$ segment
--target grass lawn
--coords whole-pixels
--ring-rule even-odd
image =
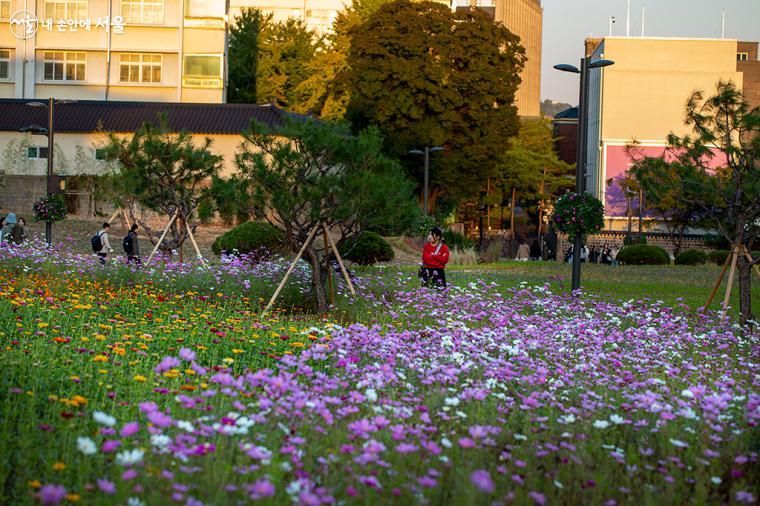
[[[704,305],[711,289],[720,272],[720,267],[714,265],[692,266],[630,266],[582,265],[581,286],[583,290],[609,300],[649,299],[660,300],[671,306],[684,304],[695,310]],[[496,264],[472,266],[454,266],[448,269],[448,278],[454,283],[463,283],[479,278],[508,286],[515,286],[521,283],[536,284],[549,283],[554,290],[562,288],[569,290],[571,282],[571,265],[557,262],[521,262],[509,261]],[[755,316],[760,314],[760,278],[753,274],[752,285],[752,305]],[[710,308],[719,310],[725,293],[728,276],[727,274]],[[734,282],[731,299],[732,314],[738,314],[738,274]]]

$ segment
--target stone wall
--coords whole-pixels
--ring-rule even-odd
[[[14,212],[22,216],[28,216],[32,215],[32,207],[34,202],[38,199],[46,195],[46,176],[40,176],[12,175],[4,174],[0,176],[0,212]]]
[[[586,244],[589,248],[593,246],[600,247],[606,245],[610,247],[617,246],[618,250],[623,247],[623,243],[626,233],[612,232],[603,232],[596,235],[592,235],[588,237]],[[690,249],[696,249],[706,251],[710,251],[714,249],[706,244],[703,236],[690,234],[684,236],[682,243],[681,252]],[[647,240],[647,244],[661,247],[673,255],[674,245],[670,238],[667,234],[659,233],[645,233]],[[565,251],[573,245],[564,234],[558,236],[557,259],[561,261],[564,257]]]

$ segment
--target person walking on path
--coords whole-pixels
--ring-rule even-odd
[[[422,258],[423,264],[420,270],[419,275],[425,285],[432,285],[439,288],[446,288],[445,267],[449,259],[450,254],[449,249],[443,240],[443,235],[441,229],[436,227],[431,230],[423,249],[423,253]]]
[[[141,265],[138,236],[137,233],[138,226],[135,222],[131,227],[127,235],[123,241],[123,248],[127,256],[127,263],[134,262]]]
[[[105,264],[108,253],[114,252],[110,244],[109,239],[108,231],[110,228],[110,223],[105,222],[101,228],[92,239],[92,244],[93,250],[99,258],[101,266]]]
[[[17,222],[17,216],[13,213],[9,213],[3,220],[2,230],[0,228],[0,242],[12,243],[12,235],[13,231],[16,226]]]

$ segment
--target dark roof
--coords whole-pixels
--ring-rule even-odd
[[[578,119],[578,108],[576,105],[575,107],[571,107],[564,110],[558,113],[554,117],[554,119]]]
[[[61,104],[55,107],[55,132],[92,132],[100,130],[115,132],[132,132],[139,128],[145,121],[157,122],[159,113],[165,113],[172,132],[183,130],[197,134],[238,134],[249,127],[252,119],[271,126],[282,125],[287,118],[304,119],[308,117],[288,112],[271,105],[178,103],[160,102],[93,101],[84,100],[71,103]],[[27,99],[0,99],[0,131],[15,131],[31,125],[40,125],[47,128],[47,108],[26,106],[30,102],[47,102],[47,100]]]

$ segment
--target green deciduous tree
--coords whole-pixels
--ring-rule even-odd
[[[121,195],[169,217],[177,213],[178,218],[172,224],[170,235],[162,244],[162,249],[169,251],[180,248],[188,236],[185,226],[186,221],[192,229],[212,215],[213,201],[209,183],[212,177],[218,174],[223,158],[210,152],[212,140],[208,137],[198,143],[186,132],[173,133],[169,128],[165,117],[161,117],[158,126],[146,121],[130,138],[123,138],[109,133],[110,143],[106,149],[108,158],[118,160],[120,171],[114,182],[119,187]],[[156,244],[162,231],[151,229],[149,225],[133,216],[133,220],[138,222],[146,231],[152,243]]]
[[[679,191],[679,199],[701,208],[717,230],[733,245],[743,245],[751,252],[760,236],[760,108],[751,108],[735,83],[719,81],[714,95],[707,97],[700,91],[694,92],[687,102],[685,122],[692,127],[692,134],[681,137],[671,134],[668,138],[668,149],[663,157],[641,159],[632,170],[644,185],[651,181],[669,190]],[[745,323],[752,320],[751,293],[751,264],[743,255],[738,260],[741,321]]]
[[[415,214],[411,186],[396,163],[382,154],[382,140],[377,131],[372,128],[353,137],[346,129],[312,121],[302,121],[271,128],[253,121],[251,128],[243,134],[244,141],[235,159],[239,174],[233,177],[249,189],[249,199],[245,204],[250,206],[255,218],[268,221],[284,232],[287,243],[293,252],[299,251],[311,230],[323,223],[340,242],[353,238],[363,230],[386,231],[407,225]],[[311,281],[317,309],[324,312],[328,307],[324,284],[332,253],[323,250],[322,241],[318,240],[306,247],[304,257],[311,267]]]
[[[259,10],[252,8],[243,8],[239,17],[235,17],[235,21],[230,29],[229,46],[229,67],[228,102],[237,103],[258,103],[257,86],[259,63],[262,41],[262,32],[272,24],[272,15],[263,13]]]
[[[484,13],[476,9],[456,14],[440,3],[399,0],[382,6],[363,23],[350,30],[350,49],[346,79],[350,97],[347,115],[356,129],[376,124],[386,136],[386,146],[390,153],[401,157],[414,147],[442,145],[448,149],[431,163],[432,201],[440,194],[451,200],[473,195],[493,172],[506,139],[518,131],[518,121],[514,98],[524,60],[524,52],[517,37],[499,23],[495,23]],[[418,180],[422,179],[419,160],[407,158],[408,169]]]

